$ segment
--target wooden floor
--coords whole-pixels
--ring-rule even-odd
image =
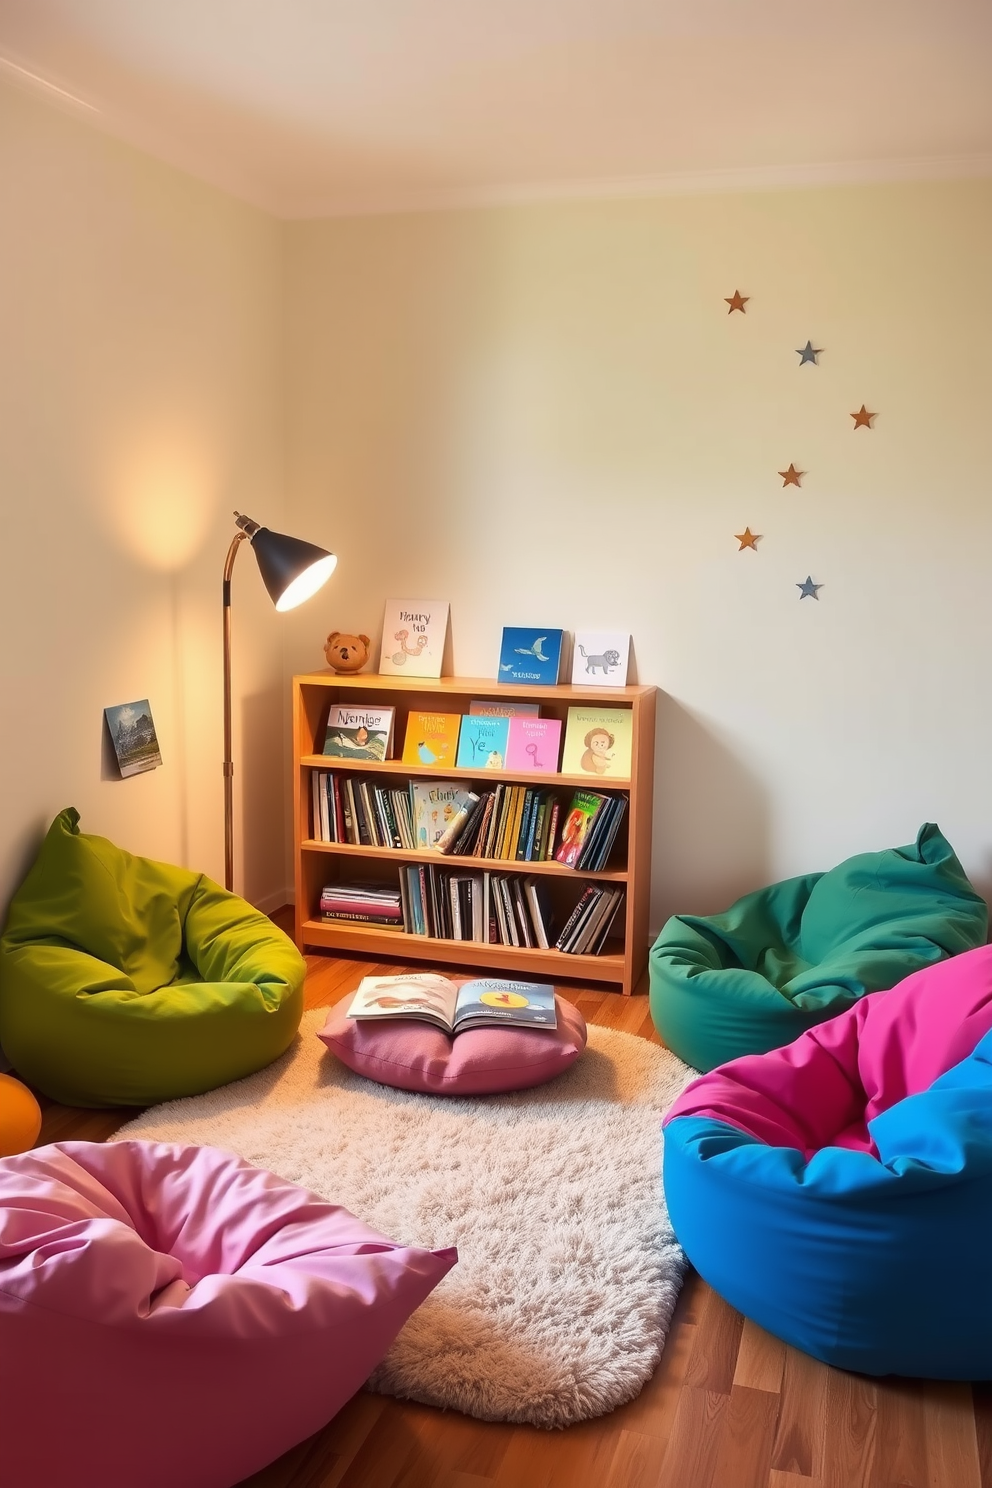
[[[975,1488],[992,1488],[992,1386],[893,1380],[874,1381],[831,1370],[771,1338],[721,1301],[692,1271],[682,1292],[659,1370],[636,1400],[605,1417],[558,1432],[495,1424],[360,1392],[323,1431],[245,1482],[243,1488]],[[561,988],[590,1021],[656,1040],[643,994],[629,999],[588,988]],[[374,968],[369,962],[311,956],[307,984],[307,1006],[333,1005]],[[47,1104],[41,1142],[71,1138],[103,1141],[133,1112],[83,1112]],[[935,1272],[920,1278],[920,1296],[907,1305],[930,1306],[945,1262],[953,1285],[953,1257],[934,1257]]]

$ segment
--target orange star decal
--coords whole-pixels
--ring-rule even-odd
[[[757,551],[756,545],[762,535],[751,533],[750,528],[746,527],[743,533],[739,534],[735,534],[735,538],[739,543],[739,552],[747,548]]]
[[[741,295],[739,290],[735,290],[732,297],[724,297],[730,308],[728,314],[732,313],[736,310],[746,314],[745,305],[750,297]]]
[[[873,412],[869,412],[863,403],[860,410],[850,415],[854,421],[854,430],[863,427],[872,428],[872,421],[877,414]]]
[[[806,472],[798,470],[791,462],[787,470],[777,472],[783,479],[783,488],[792,485],[797,487],[801,487],[801,478]]]

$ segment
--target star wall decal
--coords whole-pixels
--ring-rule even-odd
[[[798,470],[791,461],[788,469],[776,472],[783,478],[783,488],[792,485],[797,487],[801,487],[801,477],[807,472]]]
[[[736,288],[732,297],[724,297],[730,308],[728,314],[732,314],[735,310],[746,314],[745,305],[750,297],[741,295]]]
[[[818,589],[824,585],[820,584],[814,584],[809,574],[805,581],[796,585],[800,590],[800,599],[807,597],[811,597],[818,600]]]
[[[813,348],[811,342],[808,340],[804,348],[797,348],[796,351],[800,358],[800,367],[808,362],[814,365],[818,365],[817,358],[822,352],[822,348]]]
[[[757,551],[757,543],[760,539],[762,535],[751,533],[750,528],[746,527],[743,533],[739,534],[735,534],[735,538],[739,543],[739,552],[747,548]]]
[[[856,430],[861,427],[872,428],[872,421],[877,413],[867,411],[865,404],[862,404],[861,409],[850,415],[854,420],[854,429]]]

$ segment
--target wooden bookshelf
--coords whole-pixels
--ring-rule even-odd
[[[324,670],[293,678],[294,801],[294,842],[297,944],[302,948],[478,967],[508,976],[591,981],[611,985],[630,995],[647,962],[656,688],[638,685],[619,688],[571,685],[517,687],[485,679],[446,677],[438,679],[404,678],[367,673],[347,675]],[[490,786],[501,781],[546,786],[558,791],[564,808],[575,788],[603,789],[628,795],[627,817],[607,868],[595,873],[571,869],[554,861],[522,862],[316,841],[311,835],[311,771],[329,769],[388,780],[393,786],[414,778],[463,780]],[[539,875],[564,916],[590,881],[621,884],[627,888],[622,920],[614,921],[614,934],[602,953],[592,955],[418,936],[373,925],[323,920],[319,914],[320,890],[325,883],[356,877],[396,882],[398,864],[428,861],[456,869]],[[395,707],[394,751],[401,754],[409,711],[432,711],[467,714],[472,699],[537,702],[543,716],[560,718],[564,730],[569,706],[629,707],[632,714],[632,752],[630,778],[412,766],[393,760],[378,762],[334,759],[320,753],[331,703]]]

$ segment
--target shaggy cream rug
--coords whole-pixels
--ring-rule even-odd
[[[279,1061],[253,1077],[199,1097],[159,1105],[121,1129],[117,1136],[220,1146],[342,1205],[395,1240],[432,1248],[457,1245],[460,1261],[408,1323],[368,1385],[375,1391],[460,1410],[477,1418],[560,1427],[610,1411],[636,1395],[658,1364],[682,1278],[684,1259],[670,1226],[661,1188],[661,1116],[694,1073],[668,1052],[638,1037],[591,1026],[587,1050],[571,1069],[544,1087],[507,1096],[461,1098],[421,1096],[392,1090],[349,1072],[315,1037],[327,1010],[307,1013],[297,1041]]]

